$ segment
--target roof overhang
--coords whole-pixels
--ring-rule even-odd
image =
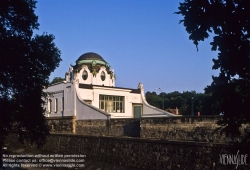
[[[140,92],[140,89],[125,88],[119,87],[104,86],[98,85],[87,84],[83,84],[79,83],[79,88],[88,89],[95,89],[110,90],[120,91],[134,93],[140,94],[141,90]]]

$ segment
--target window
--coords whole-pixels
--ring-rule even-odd
[[[84,69],[82,76],[83,80],[86,80],[88,77],[88,72],[85,70]]]
[[[51,101],[52,103],[51,99],[48,99],[48,112],[51,113],[52,107]]]
[[[122,113],[126,112],[124,110],[124,96],[118,96],[104,95],[100,95],[99,102],[99,108],[106,112],[111,113],[109,112],[116,113]]]
[[[101,80],[104,81],[105,79],[105,72],[103,70],[101,73]]]
[[[55,102],[55,114],[58,110],[58,99],[56,97]]]
[[[62,97],[62,111],[64,111],[64,97]]]

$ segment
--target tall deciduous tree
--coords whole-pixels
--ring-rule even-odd
[[[36,7],[36,1],[32,0],[0,0],[0,54],[1,58],[0,65],[0,142],[0,158],[4,138],[6,137],[11,130],[17,131],[21,141],[26,140],[34,142],[38,145],[42,145],[49,131],[45,123],[45,118],[43,114],[43,88],[48,86],[50,73],[58,67],[61,60],[60,56],[60,52],[53,42],[54,36],[49,34],[37,35],[33,36],[33,30],[38,28],[38,18],[33,11]]]
[[[164,108],[167,109],[173,109],[178,108],[179,110],[179,114],[186,115],[191,115],[192,99],[193,96],[194,100],[194,112],[196,116],[199,111],[202,115],[218,115],[219,113],[215,104],[213,106],[211,94],[197,93],[194,91],[185,91],[181,93],[176,91],[175,92],[167,93],[161,93],[158,95],[154,92],[146,92],[146,96],[145,94],[146,99],[149,104],[159,108],[160,109],[162,109],[163,99],[164,96]],[[212,108],[214,108],[214,111],[212,111]]]
[[[213,76],[213,83],[204,90],[208,93],[211,93],[214,100],[214,104],[219,110],[219,111],[224,113],[224,121],[227,125],[228,130],[234,134],[238,134],[238,130],[242,123],[250,122],[250,52],[250,5],[249,0],[186,0],[182,3],[180,3],[179,10],[176,14],[181,14],[184,18],[179,23],[183,23],[188,34],[190,34],[189,39],[193,41],[198,51],[198,45],[199,41],[202,41],[210,35],[213,35],[213,41],[210,43],[213,51],[219,50],[218,59],[213,59],[214,64],[212,69],[219,69],[220,73],[218,77]]]

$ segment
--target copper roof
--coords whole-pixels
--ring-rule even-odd
[[[82,54],[77,60],[77,61],[84,60],[100,60],[106,62],[100,55],[92,52],[87,52],[89,53]]]

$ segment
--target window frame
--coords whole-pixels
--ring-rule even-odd
[[[83,70],[82,74],[82,78],[84,81],[88,79],[88,72],[85,70]],[[83,77],[86,76],[86,78]],[[87,74],[84,74],[85,73]]]
[[[53,112],[57,113],[58,111],[58,98],[55,98],[55,111]]]
[[[110,113],[125,113],[125,98],[124,96],[120,96],[108,95],[100,94],[99,97],[99,108],[104,111]]]
[[[61,110],[64,111],[64,97],[62,97],[61,99],[62,103],[61,101],[62,106]]]
[[[102,71],[100,76],[102,81],[105,81],[106,77],[106,75],[104,71]]]
[[[50,99],[48,99],[48,113],[51,113],[52,111],[52,100]]]

